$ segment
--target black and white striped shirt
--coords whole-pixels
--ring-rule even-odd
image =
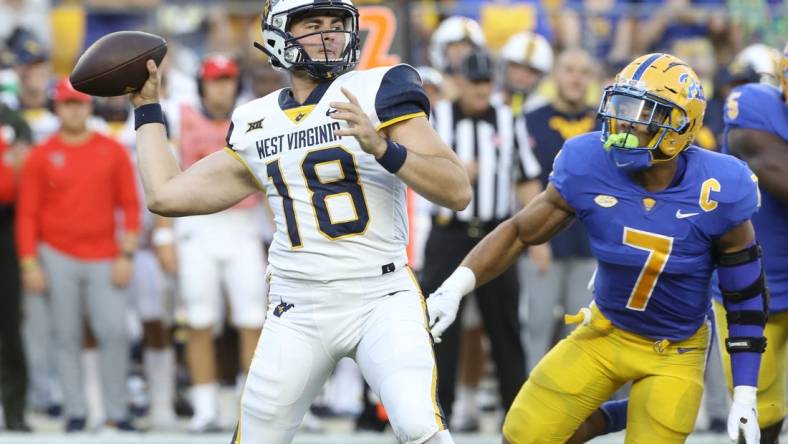
[[[509,107],[502,105],[491,106],[482,116],[472,117],[463,115],[457,102],[442,101],[437,103],[433,111],[433,125],[444,142],[456,152],[462,163],[477,162],[478,172],[473,188],[473,199],[465,210],[457,212],[441,207],[434,207],[432,215],[443,221],[455,220],[461,222],[487,222],[500,221],[509,217],[512,213],[515,202],[514,185],[539,177],[541,167],[530,147],[525,120],[521,115],[515,118]]]

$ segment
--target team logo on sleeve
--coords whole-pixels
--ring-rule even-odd
[[[254,130],[262,130],[263,128],[263,122],[266,118],[260,118],[262,119],[256,121],[250,122],[248,122],[248,127],[246,133],[248,133]]]
[[[615,197],[607,195],[603,195],[599,194],[594,198],[594,202],[598,205],[604,208],[608,208],[612,207],[616,205],[618,201]]]

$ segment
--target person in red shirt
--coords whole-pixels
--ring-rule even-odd
[[[127,417],[127,395],[125,386],[129,360],[125,313],[126,301],[125,289],[130,279],[139,221],[139,203],[129,154],[118,142],[87,129],[87,121],[92,112],[91,97],[75,90],[66,78],[57,83],[54,95],[55,111],[61,123],[60,131],[32,151],[22,169],[16,217],[17,247],[21,263],[23,286],[31,298],[46,292],[52,316],[50,322],[55,334],[55,359],[64,395],[64,414],[67,420],[66,431],[84,430],[87,415],[80,364],[83,313],[87,313],[90,327],[98,339],[104,408],[111,425],[123,430],[134,429]],[[118,208],[123,212],[123,235],[119,242],[115,235],[119,232],[116,216]]]

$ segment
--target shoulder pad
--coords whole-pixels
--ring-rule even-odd
[[[392,67],[375,69],[384,70],[379,89],[376,94],[374,104],[377,115],[382,126],[386,126],[387,122],[391,122],[404,117],[421,113],[430,116],[430,103],[423,89],[421,80],[417,72],[411,65],[401,64]]]

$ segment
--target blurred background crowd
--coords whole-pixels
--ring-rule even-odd
[[[92,98],[74,90],[65,78],[84,49],[104,35],[118,30],[142,30],[165,36],[169,45],[164,64],[164,104],[172,146],[185,167],[223,146],[232,108],[287,85],[287,74],[274,69],[251,43],[260,39],[261,1],[62,0],[1,0],[0,5],[0,363],[0,389],[6,430],[24,432],[39,418],[53,418],[67,433],[104,428],[131,431],[142,429],[200,432],[232,429],[237,416],[237,399],[265,316],[265,252],[274,228],[263,198],[250,199],[219,215],[172,221],[147,213],[134,165],[134,132],[127,98]],[[498,123],[486,142],[473,130],[462,133],[460,121],[493,122],[489,112],[504,108],[527,125],[520,161],[510,181],[521,197],[502,213],[445,214],[414,197],[411,201],[411,259],[427,294],[437,286],[465,253],[441,247],[456,242],[470,247],[546,183],[553,159],[564,140],[598,128],[595,115],[602,88],[635,56],[654,51],[669,52],[687,61],[701,77],[709,104],[697,145],[717,150],[723,130],[722,108],[729,89],[740,83],[776,80],[779,52],[788,36],[788,0],[423,0],[359,1],[363,45],[360,69],[405,62],[417,67],[434,107],[436,128],[459,151],[464,137],[474,138],[468,149],[477,153],[497,144]],[[499,303],[480,297],[465,304],[461,325],[438,354],[443,405],[456,431],[478,431],[483,410],[503,412],[531,368],[555,341],[565,334],[560,314],[576,311],[591,299],[586,286],[595,267],[584,231],[575,226],[544,249],[533,249],[498,290]],[[321,417],[351,417],[359,430],[385,430],[385,411],[365,388],[354,363],[342,361],[303,425],[311,431],[322,431]],[[711,357],[705,420],[698,427],[723,432],[727,398],[719,366]],[[473,184],[485,183],[485,175],[501,173],[472,155],[466,166]],[[484,201],[484,187],[475,185],[475,201]],[[524,367],[519,371],[503,371],[506,364]]]

